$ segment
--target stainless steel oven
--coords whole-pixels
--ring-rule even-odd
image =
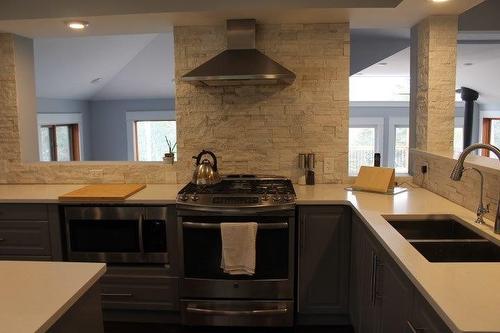
[[[183,323],[188,325],[247,326],[289,326],[293,325],[294,297],[294,265],[295,209],[289,209],[263,210],[250,208],[209,210],[191,209],[182,209],[178,208],[178,227],[180,239],[180,251],[182,255],[183,277],[181,284],[181,306]],[[220,224],[226,222],[258,222],[256,245],[256,266],[254,275],[231,275],[224,273],[220,266],[221,262],[221,239]]]
[[[114,263],[168,263],[167,224],[167,207],[114,206],[68,206],[64,208],[68,260],[73,261],[88,261]]]

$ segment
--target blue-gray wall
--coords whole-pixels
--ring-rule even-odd
[[[37,98],[37,113],[82,113],[84,132],[82,133],[85,148],[83,159],[93,161],[127,161],[127,144],[126,111],[160,111],[167,110],[171,111],[175,109],[175,103],[174,99],[144,99],[122,100],[88,101],[59,99]]]
[[[92,137],[91,142],[91,149],[92,153],[91,160],[114,161],[127,161],[127,142],[126,111],[150,111],[175,110],[175,103],[173,99],[133,99],[135,100],[95,101],[91,101],[90,105]]]

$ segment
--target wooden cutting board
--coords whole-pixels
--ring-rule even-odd
[[[122,201],[134,194],[145,188],[146,184],[96,184],[83,187],[74,191],[65,194],[59,197],[59,201],[81,202],[90,201],[96,202],[101,201]]]

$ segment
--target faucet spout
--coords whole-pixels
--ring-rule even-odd
[[[465,169],[464,164],[466,157],[473,151],[479,149],[485,149],[494,153],[500,161],[500,149],[492,145],[479,143],[468,146],[462,153],[461,153],[450,175],[450,178],[455,181],[461,180],[463,173]],[[500,197],[497,206],[497,212],[494,229],[495,233],[500,234]],[[481,186],[481,196],[480,200],[479,207],[482,211],[481,220],[483,215],[487,212],[483,205],[482,198],[482,183]],[[478,220],[479,218],[479,208],[478,210]]]

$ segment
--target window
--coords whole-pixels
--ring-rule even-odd
[[[355,175],[359,172],[359,168],[363,165],[374,165],[374,156],[376,145],[376,127],[356,127],[354,128],[349,128],[349,175]]]
[[[397,126],[395,129],[395,142],[394,163],[395,173],[408,173],[409,157],[409,127]]]
[[[483,143],[487,143],[495,146],[500,148],[500,118],[483,118]],[[483,150],[481,155],[496,158],[496,155],[486,150]]]
[[[67,124],[65,125],[43,125],[40,129],[41,146],[40,157],[41,161],[76,161],[80,160],[79,135],[79,131],[78,124]]]
[[[454,130],[454,141],[453,150],[455,154],[460,154],[463,150],[463,134],[464,132],[463,127],[455,127]]]
[[[383,141],[382,143],[383,134],[384,119],[375,117],[354,117],[350,118],[349,137],[349,158],[348,167],[349,175],[354,176],[358,174],[359,168],[363,165],[374,166],[374,153],[382,153]]]
[[[173,144],[176,142],[176,122],[171,120],[168,121],[164,120],[148,120],[144,121],[134,121],[135,145],[135,161],[162,161],[165,153],[169,152],[169,149],[166,138]]]

